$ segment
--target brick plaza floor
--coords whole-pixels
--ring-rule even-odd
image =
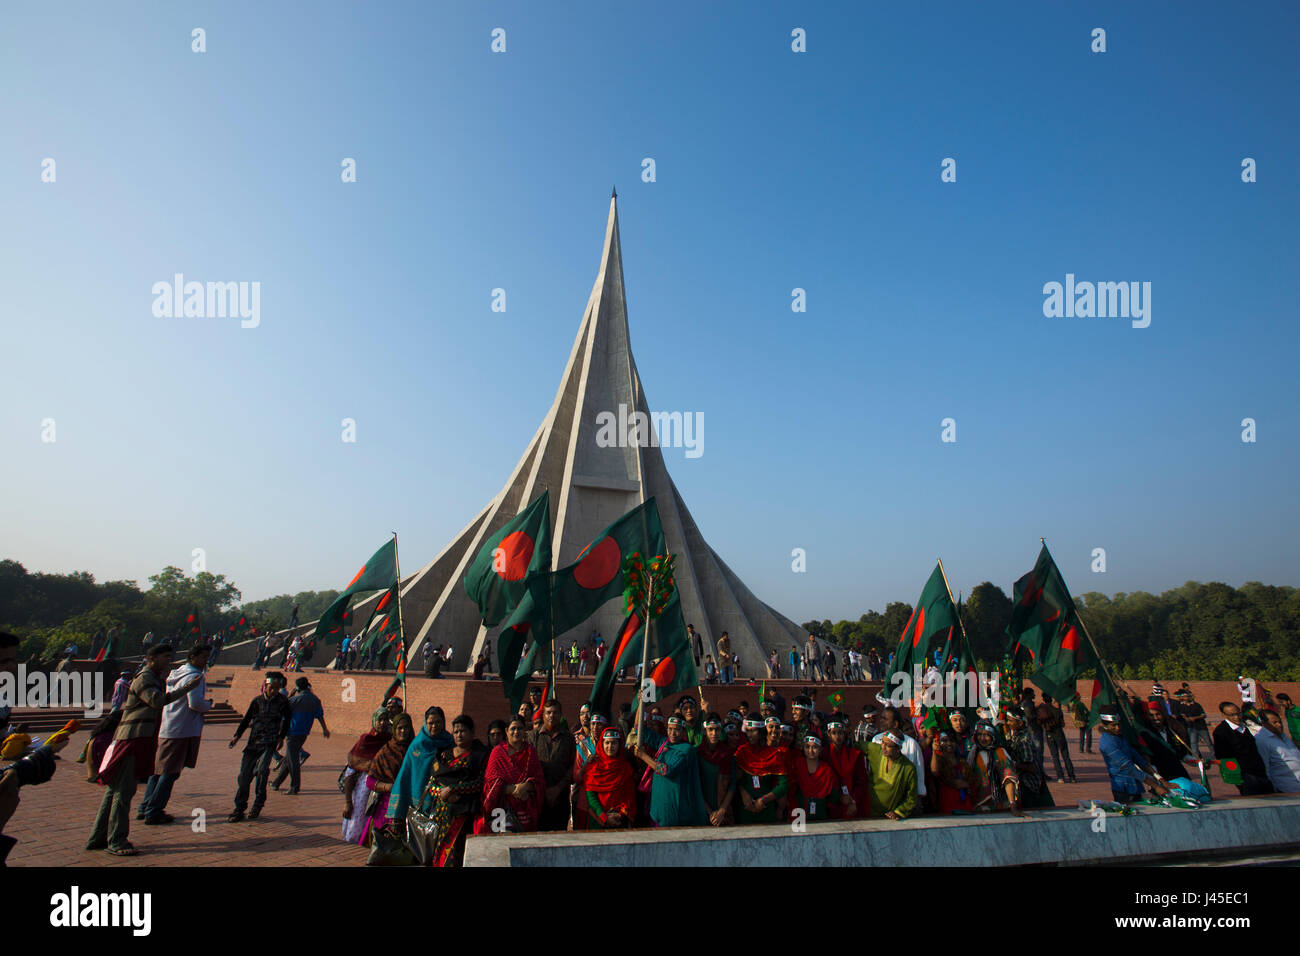
[[[304,768],[300,795],[271,791],[261,819],[232,824],[225,821],[231,811],[242,742],[233,750],[227,747],[233,726],[207,727],[196,769],[185,771],[176,784],[167,810],[177,819],[171,825],[147,826],[133,818],[145,789],[141,784],[133,801],[130,840],[141,851],[138,857],[120,858],[84,849],[104,789],[85,781],[85,766],[74,761],[86,737],[79,733],[63,753],[54,777],[46,784],[21,790],[22,802],[5,830],[19,841],[8,857],[9,866],[86,867],[298,866],[363,866],[367,850],[342,843],[340,832],[343,799],[336,787],[338,773],[355,738],[338,734],[325,741],[316,731],[306,745],[312,756]],[[1072,807],[1081,799],[1111,799],[1100,756],[1072,754],[1080,783],[1072,785],[1049,784],[1058,807]],[[206,813],[205,829],[196,833],[192,825],[196,808]],[[1214,780],[1216,795],[1222,794],[1224,785]]]

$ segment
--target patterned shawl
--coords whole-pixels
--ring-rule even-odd
[[[509,743],[502,743],[494,747],[489,757],[485,773],[483,805],[485,815],[489,817],[494,809],[506,807],[513,809],[524,829],[535,829],[540,816],[544,799],[545,783],[543,771],[535,748],[527,743],[515,754],[509,753]],[[532,796],[527,801],[505,796],[505,788],[525,781],[532,780],[534,784]]]
[[[403,743],[394,736],[386,742],[371,760],[369,773],[378,783],[394,783],[410,745],[410,741]],[[400,714],[394,721],[395,730],[401,725],[411,726],[410,715]]]

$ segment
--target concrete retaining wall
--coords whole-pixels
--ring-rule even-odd
[[[801,835],[775,825],[726,828],[716,830],[678,829],[639,831],[626,834],[586,833],[510,835],[471,837],[466,845],[466,866],[662,867],[681,866],[759,867],[822,866],[989,866],[1110,863],[1227,848],[1246,852],[1300,844],[1300,796],[1236,799],[1197,810],[1142,809],[1135,817],[1105,817],[1105,832],[1093,832],[1091,817],[1083,811],[1061,809],[1035,812],[1028,821],[1001,814],[990,817],[931,817],[899,822],[883,820],[826,823],[810,826]]]

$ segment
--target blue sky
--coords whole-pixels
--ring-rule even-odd
[[[1300,584],[1296,359],[1300,193],[1294,174],[1300,7],[1279,1],[1228,10],[1213,4],[655,4],[195,4],[68,5],[6,9],[0,34],[0,304],[7,358],[0,382],[0,553],[35,569],[141,580],[168,563],[188,568],[196,546],[250,598],[341,585],[394,528],[408,571],[432,558],[499,490],[551,403],[597,268],[610,188],[617,185],[633,347],[652,408],[704,413],[705,455],[665,448],[667,464],[708,541],[759,596],[794,619],[851,616],[916,596],[939,555],[956,590],[990,579],[1009,591],[1046,537],[1073,591],[1163,590],[1191,579]],[[156,319],[151,288],[179,271],[191,279],[261,282],[261,325],[242,330],[237,319]],[[1043,284],[1078,280],[1151,282],[1151,327],[1136,330],[1124,319],[1043,317]],[[357,159],[357,183],[340,182],[342,158]],[[1258,161],[1258,183],[1241,182],[1242,158]],[[507,313],[490,311],[492,288],[507,289]],[[792,288],[807,289],[807,313],[790,311]],[[1094,547],[1107,549],[1107,573],[1089,571]],[[957,160],[957,183],[939,181],[944,157]],[[790,51],[793,28],[806,29],[808,53]],[[1090,52],[1092,28],[1106,29],[1107,52]],[[339,441],[345,417],[357,420],[357,443]],[[807,573],[790,570],[794,547],[807,550]],[[206,29],[206,53],[191,52],[192,28]],[[642,158],[655,158],[657,182],[641,182]],[[494,27],[506,29],[506,53],[489,50]],[[1244,417],[1256,419],[1257,442],[1241,442]],[[946,417],[957,421],[957,442],[939,441]],[[56,182],[40,182],[45,157],[56,160]],[[45,418],[55,419],[56,442],[40,441]]]

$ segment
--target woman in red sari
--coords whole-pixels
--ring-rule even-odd
[[[856,807],[852,796],[843,794],[839,788],[839,779],[834,769],[821,759],[822,743],[814,730],[810,730],[803,740],[803,754],[795,760],[790,803],[792,818],[794,810],[802,810],[806,822],[822,822],[830,819],[831,804],[845,804],[849,817],[856,814]]]
[[[784,803],[788,790],[788,762],[786,749],[766,743],[764,722],[758,718],[746,717],[744,723],[747,739],[738,746],[734,756],[740,804],[736,813],[737,822],[741,824],[769,823],[782,821],[780,805]],[[779,736],[779,720],[776,730]]]
[[[837,777],[836,784],[842,797],[851,798],[856,809],[853,818],[869,817],[869,804],[867,792],[867,773],[863,752],[850,742],[846,715],[836,712],[827,723],[828,746],[824,748],[823,759],[834,771]],[[830,815],[832,819],[843,819],[849,816],[849,806],[846,801],[830,805]]]
[[[636,793],[633,770],[624,752],[621,732],[616,728],[604,729],[601,739],[601,749],[585,769],[585,790],[587,829],[610,829],[631,827],[636,811]]]
[[[495,747],[489,756],[485,774],[483,794],[483,817],[476,822],[475,834],[487,834],[498,832],[528,832],[537,831],[544,797],[545,783],[542,768],[536,751],[526,740],[527,728],[522,718],[515,717],[507,727],[506,742]]]

